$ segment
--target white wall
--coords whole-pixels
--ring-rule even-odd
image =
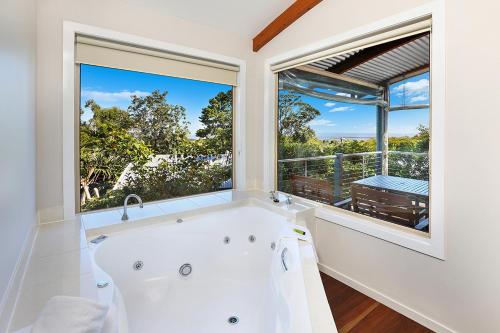
[[[251,53],[251,42],[231,32],[225,32],[190,22],[136,5],[130,2],[115,0],[102,1],[96,0],[81,1],[77,0],[39,0],[37,4],[37,58],[39,65],[37,69],[37,158],[38,165],[37,176],[37,205],[43,222],[62,219],[63,194],[62,171],[62,21],[67,20],[100,27],[213,52],[248,60]],[[255,176],[248,176],[249,187],[254,187]],[[251,160],[248,169],[255,170]]]
[[[446,176],[445,194],[447,261],[441,261],[323,220],[317,220],[317,242],[321,263],[329,268],[430,318],[458,332],[500,332],[500,239],[500,224],[496,207],[499,197],[500,179],[497,174],[499,164],[500,127],[500,48],[496,35],[500,29],[498,17],[500,6],[496,1],[479,0],[475,1],[446,1],[446,81]],[[260,67],[266,58],[375,21],[419,5],[424,1],[400,1],[326,0],[313,9],[264,48],[259,56]],[[254,124],[262,121],[260,113]],[[262,77],[256,83],[262,87]],[[258,183],[262,181],[260,170]]]
[[[25,241],[36,222],[35,197],[35,50],[35,0],[2,0],[0,8],[0,141],[0,313],[6,291],[21,253]]]

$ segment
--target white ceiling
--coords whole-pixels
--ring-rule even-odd
[[[164,11],[166,14],[182,18],[196,23],[209,26],[227,31],[232,31],[237,34],[242,35],[251,39],[294,2],[294,0],[125,0],[137,5],[146,6],[157,11]]]

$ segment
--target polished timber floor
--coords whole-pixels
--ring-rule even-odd
[[[322,273],[321,276],[328,300],[339,332],[340,333],[426,333],[433,332],[426,328],[397,312],[340,282]]]

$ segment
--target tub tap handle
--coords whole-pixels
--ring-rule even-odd
[[[286,247],[282,250],[281,255],[281,262],[283,269],[285,272],[289,270],[289,268],[287,262],[288,252],[288,248]]]
[[[268,193],[270,193],[270,197],[269,197],[273,202],[278,203],[279,201],[278,196],[276,192],[277,191],[272,190]]]

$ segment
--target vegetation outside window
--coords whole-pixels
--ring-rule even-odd
[[[422,232],[428,233],[430,202],[429,198],[430,94],[430,29],[424,29],[376,43],[371,43],[349,51],[290,68],[278,71],[277,137],[278,151],[276,186],[278,190],[313,200],[360,215]]]
[[[86,211],[121,206],[125,197],[131,193],[136,193],[146,202],[229,189],[233,188],[233,77],[212,68],[208,68],[202,77],[196,77],[200,72],[187,65],[186,75],[171,76],[160,75],[154,70],[147,72],[138,71],[117,60],[118,68],[96,65],[92,57],[103,56],[92,53],[90,58],[84,49],[77,57],[77,72],[80,76],[79,93],[80,114],[79,131],[79,194],[80,211]],[[102,64],[108,65],[107,60],[101,57]],[[104,49],[104,55],[114,48]],[[201,60],[196,66],[206,66]],[[159,59],[155,53],[153,62]],[[170,67],[158,66],[162,70]],[[152,55],[146,53],[146,59]]]

